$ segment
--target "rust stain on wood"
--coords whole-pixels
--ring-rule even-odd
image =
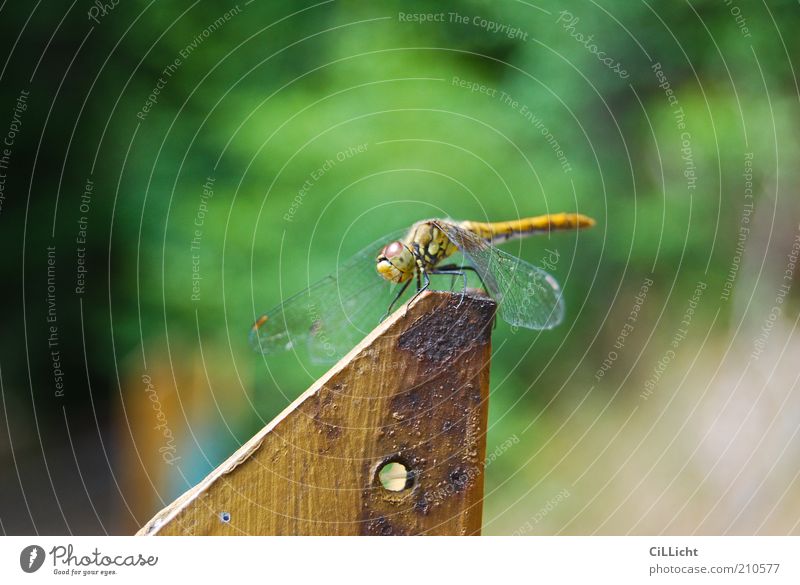
[[[481,525],[491,334],[495,305],[489,298],[429,291],[390,317],[282,413],[199,484],[154,517],[139,533],[163,535],[198,534],[336,534],[340,535],[479,534]],[[405,490],[386,490],[378,477],[382,466],[391,463],[401,463],[408,473]]]

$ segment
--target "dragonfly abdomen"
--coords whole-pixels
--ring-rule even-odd
[[[462,228],[467,230],[490,242],[502,242],[557,230],[571,230],[593,226],[596,222],[587,216],[575,213],[557,213],[537,216],[502,222],[484,222],[464,221],[459,224]]]

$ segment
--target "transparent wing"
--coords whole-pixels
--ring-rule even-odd
[[[337,270],[261,316],[251,330],[250,340],[255,350],[265,354],[274,354],[282,351],[306,349],[311,360],[318,363],[332,363],[339,359],[351,349],[370,331],[377,325],[397,293],[396,285],[382,278],[377,272],[375,259],[381,248],[389,242],[402,236],[406,232],[396,232],[368,246],[338,266]]]
[[[543,270],[512,255],[500,250],[475,234],[447,221],[434,220],[435,225],[441,229],[462,253],[467,262],[476,270],[493,298],[498,302],[501,316],[508,324],[531,329],[550,329],[562,322],[564,315],[564,307],[559,286],[555,278]]]

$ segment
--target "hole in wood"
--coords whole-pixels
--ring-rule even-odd
[[[409,489],[413,486],[413,475],[404,464],[398,461],[392,461],[382,464],[379,468],[377,473],[378,479],[382,487],[388,491],[397,492],[403,491]]]

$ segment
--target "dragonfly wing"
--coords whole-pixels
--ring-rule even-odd
[[[564,306],[559,285],[553,276],[541,269],[521,259],[500,250],[475,234],[447,221],[435,220],[435,225],[440,228],[457,247],[469,264],[477,271],[493,298],[498,302],[502,318],[511,325],[533,329],[550,329],[558,325],[564,319]]]
[[[278,353],[282,351],[306,349],[312,361],[319,363],[331,363],[342,357],[379,323],[396,293],[395,285],[382,278],[375,269],[375,259],[380,248],[392,239],[382,239],[359,252],[340,265],[336,271],[259,317],[251,332],[251,343],[256,351],[266,354]]]

